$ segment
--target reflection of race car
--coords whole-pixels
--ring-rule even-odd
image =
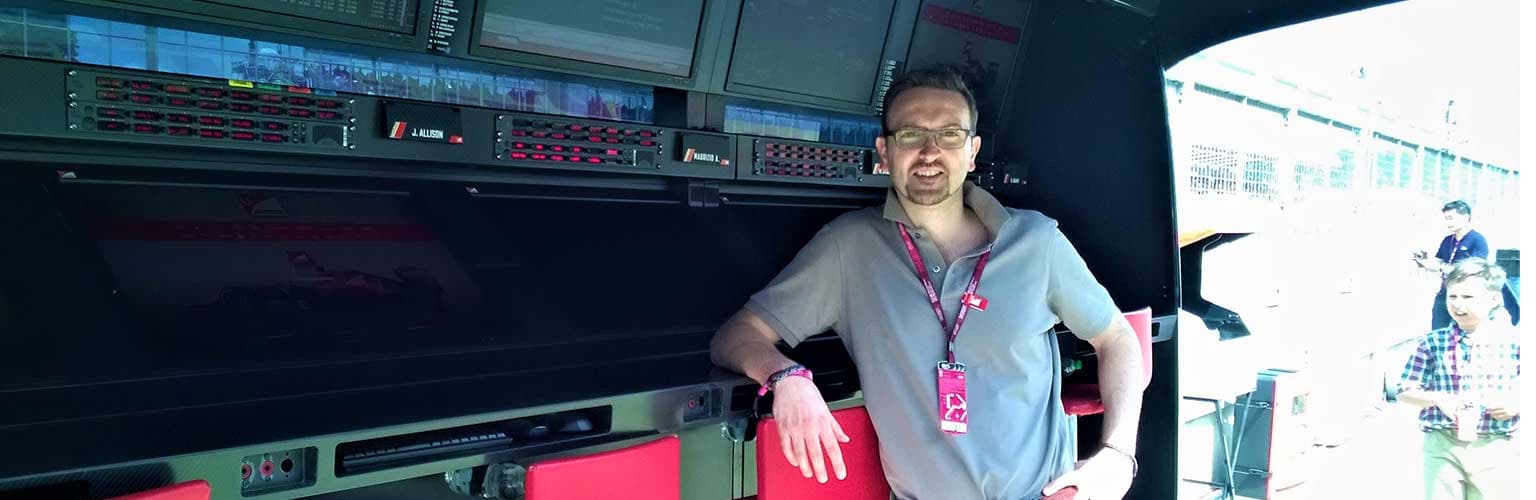
[[[328,271],[318,268],[313,276],[291,279],[286,285],[234,286],[223,288],[210,308],[249,313],[273,313],[307,311],[325,312],[367,310],[379,310],[383,308],[404,308],[417,312],[442,311],[444,291],[438,281],[423,269],[414,267],[399,267],[394,269],[395,279],[352,270]]]

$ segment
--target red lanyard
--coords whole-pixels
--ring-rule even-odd
[[[991,252],[990,248],[980,256],[974,271],[962,300],[953,329],[948,328],[945,314],[937,294],[925,268],[924,262],[912,238],[905,225],[897,223],[917,275],[924,287],[942,330],[950,330],[946,350],[948,363],[956,363],[954,349],[956,340],[970,308],[966,306],[964,297],[969,297],[975,294]]]

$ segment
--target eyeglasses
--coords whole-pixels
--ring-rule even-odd
[[[971,136],[971,130],[962,128],[950,128],[933,130],[916,128],[907,128],[893,131],[888,134],[893,140],[895,146],[901,148],[919,148],[925,146],[931,137],[939,147],[946,149],[957,149],[963,147]]]

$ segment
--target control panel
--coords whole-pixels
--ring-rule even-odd
[[[641,124],[600,121],[517,113],[501,113],[496,116],[494,154],[496,159],[510,166],[657,174],[726,179],[734,179],[737,172],[730,166],[730,141],[723,135],[686,132]],[[683,148],[698,137],[713,139],[725,149],[718,152],[702,152],[696,147]]]
[[[328,92],[299,87],[228,80],[156,77],[86,70],[72,70],[67,73],[67,126],[72,132],[84,135],[113,136],[122,140],[159,144],[183,142],[194,144],[213,142],[258,144],[295,150],[342,149],[353,147],[351,137],[355,129],[354,100]]]
[[[835,184],[861,186],[889,186],[889,173],[880,165],[878,154],[872,149],[847,146],[766,138],[742,137],[737,148],[744,153],[750,152],[750,157],[743,160],[738,168],[738,178],[817,184]]]

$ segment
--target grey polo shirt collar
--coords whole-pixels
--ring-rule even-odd
[[[993,239],[1002,232],[1004,225],[1011,220],[1012,216],[1006,208],[992,195],[985,190],[967,182],[963,188],[964,204],[972,209],[987,228]],[[889,189],[883,210],[884,219],[900,223],[909,227],[915,226],[900,202],[899,196],[894,189]]]

